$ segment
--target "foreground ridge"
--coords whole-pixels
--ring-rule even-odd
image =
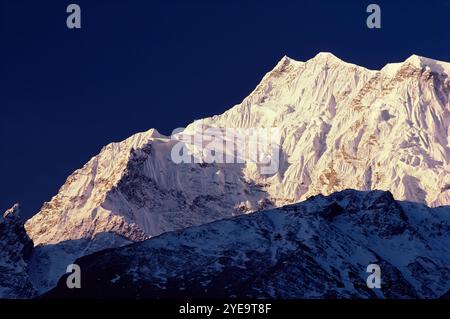
[[[420,204],[395,201],[389,192],[377,191],[364,192],[352,190],[346,190],[327,196],[319,195],[300,203],[276,209],[228,219],[165,234],[143,242],[83,257],[76,261],[83,270],[82,289],[67,289],[64,276],[56,288],[47,294],[46,298],[190,298],[347,298],[439,298],[450,290],[450,211],[449,207],[432,209]],[[368,276],[366,269],[369,264],[377,264],[381,269],[381,289],[369,289],[365,282]]]

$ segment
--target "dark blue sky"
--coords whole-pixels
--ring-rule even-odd
[[[248,1],[207,1],[69,0],[39,1],[1,0],[1,14],[0,167],[0,210],[5,210],[16,202],[21,202],[25,217],[36,213],[44,201],[49,200],[74,170],[80,167],[109,142],[120,141],[133,134],[153,127],[166,134],[196,119],[220,113],[242,100],[284,54],[299,60],[307,60],[320,51],[329,51],[346,61],[376,69],[389,62],[402,61],[413,53],[446,61],[450,61],[450,0],[432,1]],[[370,30],[365,26],[367,4],[375,2],[382,8],[382,29]],[[80,4],[82,12],[82,30],[66,29],[66,6],[71,3]]]

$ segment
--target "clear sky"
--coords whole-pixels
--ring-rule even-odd
[[[38,211],[43,202],[50,199],[73,171],[82,166],[106,144],[122,140],[136,132],[154,128],[165,134],[196,119],[221,113],[240,101],[253,90],[263,76],[285,55],[298,60],[307,60],[321,51],[329,51],[346,61],[379,70],[385,63],[403,61],[412,53],[450,62],[450,0],[429,1],[255,1],[220,0],[213,1],[187,0],[183,1],[103,0],[28,0],[1,0],[1,19],[0,160],[0,210],[4,211],[16,202],[21,203],[23,215],[29,217]],[[81,6],[82,29],[70,31],[66,26],[66,6],[75,2]],[[381,30],[368,29],[366,25],[366,6],[375,2],[381,6]]]

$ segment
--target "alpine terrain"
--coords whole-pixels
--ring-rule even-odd
[[[16,204],[5,212],[0,218],[0,297],[5,298],[29,298],[35,296],[36,292],[32,284],[28,275],[28,263],[33,247],[33,243],[26,233],[21,219],[19,205]]]
[[[218,298],[240,297],[246,298],[440,298],[450,291],[450,216],[448,208],[429,208],[422,204],[395,201],[390,192],[378,191],[365,192],[346,190],[327,197],[320,195],[312,197],[304,202],[272,210],[236,217],[161,235],[143,242],[83,257],[76,262],[83,270],[81,289],[67,289],[65,276],[46,297],[119,298]],[[380,289],[369,289],[366,284],[368,264],[380,265],[382,282]]]
[[[418,204],[434,207],[450,205],[450,64],[414,55],[402,62],[390,64],[377,71],[344,62],[330,53],[320,53],[304,63],[285,57],[267,74],[253,92],[240,103],[223,114],[197,121],[170,136],[163,136],[154,129],[134,135],[124,141],[107,145],[81,168],[72,174],[54,197],[32,218],[25,223],[25,230],[35,244],[29,262],[28,275],[39,295],[53,288],[68,265],[78,258],[107,248],[126,247],[80,259],[80,263],[105,262],[111,258],[122,263],[134,263],[131,253],[157,256],[157,260],[149,261],[147,273],[141,275],[152,284],[146,295],[160,294],[164,281],[182,276],[181,270],[172,268],[172,263],[191,263],[192,274],[172,285],[168,292],[182,291],[182,284],[192,279],[201,289],[202,276],[211,276],[211,285],[217,285],[234,270],[242,289],[230,288],[230,294],[240,293],[255,296],[325,296],[325,292],[346,296],[370,297],[373,293],[350,285],[363,269],[357,268],[372,259],[388,266],[391,278],[403,283],[405,288],[398,292],[382,292],[383,297],[399,296],[437,297],[448,288],[448,238],[447,217],[450,213],[444,208],[428,209]],[[260,164],[252,162],[248,156],[232,163],[175,163],[172,151],[181,141],[193,156],[197,156],[196,145],[188,141],[206,128],[247,130],[248,134],[263,129],[276,129],[279,133],[277,157],[270,157],[278,169],[270,174],[262,173]],[[257,278],[242,274],[243,265],[260,268],[264,261],[264,271],[273,271],[281,280],[291,272],[304,272],[304,286],[310,281],[318,284],[311,292],[300,293],[299,286],[285,292],[277,285],[278,279]],[[326,203],[343,213],[331,221],[322,216],[326,210]],[[209,224],[217,220],[284,206],[284,208]],[[229,144],[219,143],[219,153],[235,155]],[[202,265],[212,260],[207,272],[195,272],[195,264]],[[330,195],[346,189],[356,189],[364,193]],[[183,253],[184,262],[178,252],[183,246],[195,247],[192,252]],[[392,198],[422,207],[406,209]],[[320,194],[325,195],[298,205],[287,206]],[[120,263],[117,275],[123,277],[128,268]],[[415,274],[421,267],[430,273],[419,278]],[[384,206],[370,206],[380,195]],[[246,286],[246,279],[252,281],[259,291]],[[195,236],[205,236],[203,249]],[[336,288],[337,279],[344,280],[344,287]],[[349,202],[332,197],[349,195]],[[429,219],[433,224],[421,225],[419,221]],[[319,285],[319,277],[327,278],[323,287]],[[380,251],[381,244],[389,247],[384,254]],[[391,193],[369,192],[376,189]],[[232,248],[240,246],[233,255]],[[142,244],[127,246],[145,240]]]

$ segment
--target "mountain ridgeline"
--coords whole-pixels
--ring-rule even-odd
[[[265,76],[255,90],[239,104],[222,114],[196,121],[174,136],[163,136],[154,129],[136,134],[121,142],[109,144],[68,178],[57,194],[26,222],[25,229],[35,246],[28,261],[28,277],[39,295],[53,288],[70,263],[83,256],[79,261],[86,269],[86,294],[93,295],[100,293],[122,294],[114,283],[121,283],[130,293],[148,296],[201,295],[205,289],[213,295],[265,297],[414,297],[437,298],[449,291],[448,209],[450,194],[450,64],[414,55],[402,62],[389,64],[380,70],[372,70],[342,61],[330,53],[321,53],[303,63],[284,56]],[[181,136],[194,136],[199,126],[208,128],[253,130],[275,128],[280,132],[278,170],[272,174],[262,174],[258,166],[248,161],[232,163],[175,163],[170,154]],[[387,282],[382,291],[367,290],[362,273],[370,260],[384,266]],[[130,265],[142,261],[148,262],[147,269],[131,273]],[[132,275],[146,283],[142,291],[133,286]],[[91,263],[104,264],[101,273],[91,270]],[[88,283],[98,277],[102,283],[97,290]],[[155,259],[139,259],[132,254],[153,255]],[[287,281],[295,277],[298,286],[288,286]],[[189,274],[173,265],[183,263]],[[107,271],[107,263],[113,262],[115,271]],[[65,293],[59,285],[52,293]],[[383,203],[370,206],[365,206],[378,199]],[[204,236],[203,246],[195,239]]]
[[[300,298],[441,298],[450,290],[450,209],[444,207],[431,209],[422,204],[395,201],[391,193],[382,191],[367,192],[346,190],[329,196],[318,195],[303,202],[271,210],[236,217],[164,234],[146,241],[80,258],[76,262],[83,270],[80,289],[68,289],[66,283],[67,275],[61,279],[57,287],[44,296],[48,298],[269,298],[295,299]],[[377,264],[381,270],[381,288],[369,289],[365,282],[369,275],[365,270],[371,264]]]

